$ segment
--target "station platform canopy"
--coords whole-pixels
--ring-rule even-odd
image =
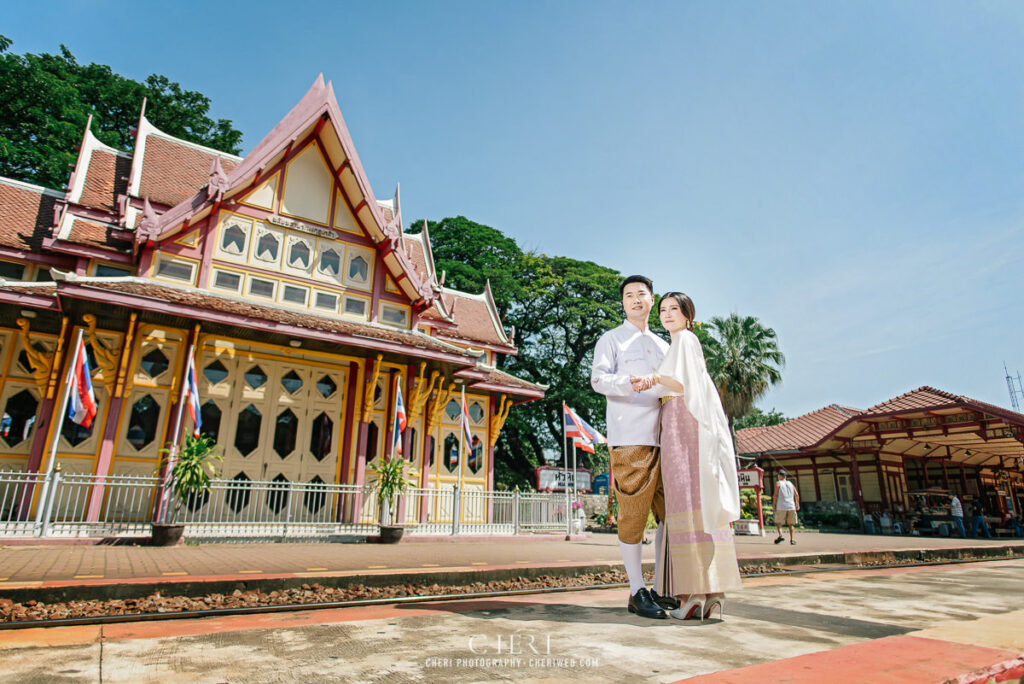
[[[742,455],[839,453],[873,453],[930,460],[940,460],[982,468],[1024,472],[1024,415],[995,405],[927,386],[923,386],[864,410],[834,404],[775,426],[745,429],[737,432],[738,451]]]

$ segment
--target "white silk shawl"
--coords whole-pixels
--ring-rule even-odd
[[[698,444],[700,479],[700,491],[704,531],[709,534],[740,518],[740,503],[735,454],[728,424],[717,389],[708,373],[700,341],[693,332],[684,329],[673,336],[670,347],[658,371],[659,376],[672,377],[684,387],[682,395],[687,408],[696,419],[699,427]],[[678,392],[659,384],[659,394],[663,396],[679,396]]]

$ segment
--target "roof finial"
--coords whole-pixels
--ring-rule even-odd
[[[136,230],[135,239],[136,244],[146,243],[156,239],[160,234],[159,218],[151,205],[148,196],[145,196],[144,202],[143,216]]]
[[[228,187],[228,176],[223,170],[219,156],[215,156],[211,163],[207,188],[207,198],[219,201]]]

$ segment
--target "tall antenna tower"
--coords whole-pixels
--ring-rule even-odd
[[[1011,376],[1004,361],[1004,371],[1006,374],[1006,380],[1009,391],[1012,409],[1016,412],[1020,412],[1020,402],[1018,399],[1018,394],[1023,401],[1024,399],[1024,384],[1023,386],[1020,372],[1018,370],[1016,380]]]

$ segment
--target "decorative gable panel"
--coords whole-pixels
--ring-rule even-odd
[[[333,185],[332,176],[316,144],[311,144],[287,164],[281,208],[281,213],[313,221],[323,225],[327,225]]]

